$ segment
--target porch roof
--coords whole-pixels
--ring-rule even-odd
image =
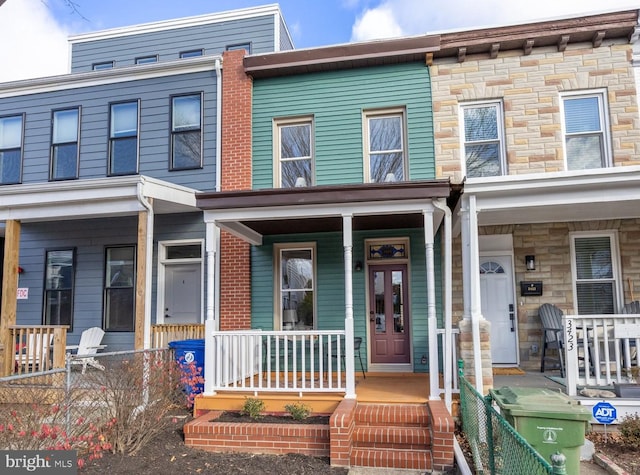
[[[640,166],[626,166],[603,169],[583,170],[576,172],[543,173],[521,176],[505,176],[479,180],[470,179],[465,184],[464,195],[475,195],[479,225],[494,225],[578,221],[635,218],[640,217]]]
[[[433,209],[432,199],[443,199],[455,202],[459,195],[459,187],[453,186],[448,180],[438,180],[376,184],[360,184],[282,189],[270,189],[235,191],[212,193],[200,193],[196,194],[198,207],[204,210],[204,222],[213,222],[235,235],[254,244],[261,244],[263,235],[297,233],[341,231],[343,226],[342,215],[353,215],[353,230],[423,227],[424,223],[423,211],[433,211],[438,225],[443,216],[440,210]]]
[[[141,199],[151,199],[154,213],[161,214],[198,211],[195,205],[195,196],[196,190],[144,176],[131,176],[42,183],[9,185],[0,188],[0,222],[8,220],[19,220],[25,222],[31,222],[131,215],[145,209]]]

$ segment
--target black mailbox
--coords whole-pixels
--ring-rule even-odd
[[[521,281],[520,284],[521,296],[543,296],[543,285],[542,281]]]

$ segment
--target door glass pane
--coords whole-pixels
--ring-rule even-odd
[[[403,279],[403,271],[393,271],[392,274],[393,307],[394,324],[393,329],[394,333],[399,334],[404,333],[404,309],[403,294],[404,296],[403,288],[404,284]]]
[[[375,329],[377,334],[382,334],[386,333],[385,304],[385,273],[382,271],[376,271],[373,273],[374,277],[375,299]]]

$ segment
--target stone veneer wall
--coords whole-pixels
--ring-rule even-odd
[[[589,44],[569,45],[564,52],[558,52],[555,47],[536,48],[530,55],[523,55],[521,51],[506,51],[493,60],[484,55],[468,56],[461,64],[454,58],[435,61],[431,69],[437,168],[437,178],[457,177],[461,170],[461,143],[458,112],[459,102],[496,99],[503,99],[508,174],[513,175],[564,170],[564,155],[560,99],[560,92],[606,88],[614,161],[615,165],[640,165],[640,127],[633,69],[631,65],[632,47],[628,44],[613,44],[605,42],[600,48],[594,48]]]
[[[633,298],[640,299],[640,255],[637,251],[640,240],[640,218],[626,220],[608,220],[584,222],[525,224],[502,226],[486,226],[479,229],[479,235],[513,234],[515,282],[517,287],[521,280],[538,280],[543,282],[544,292],[540,297],[522,297],[516,287],[516,301],[518,312],[518,332],[521,366],[531,369],[540,367],[540,351],[532,354],[531,347],[535,344],[540,347],[542,337],[538,315],[538,307],[544,303],[553,303],[568,313],[574,312],[574,305],[571,266],[570,233],[575,232],[617,230],[622,276],[621,282],[625,304]],[[454,255],[453,276],[453,299],[454,323],[462,318],[463,309],[462,290],[461,249],[460,239],[456,238],[453,244]],[[525,256],[530,254],[536,255],[536,271],[525,271]]]

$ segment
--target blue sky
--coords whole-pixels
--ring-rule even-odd
[[[431,33],[435,31],[510,24],[577,14],[640,7],[638,0],[537,0],[533,2],[526,0],[280,0],[279,4],[297,48],[302,48],[388,37]],[[12,45],[0,48],[0,82],[66,73],[68,69],[68,35],[170,19],[218,12],[275,3],[268,0],[12,0],[7,0],[0,10],[0,45]],[[77,12],[68,7],[70,3],[76,6]]]

